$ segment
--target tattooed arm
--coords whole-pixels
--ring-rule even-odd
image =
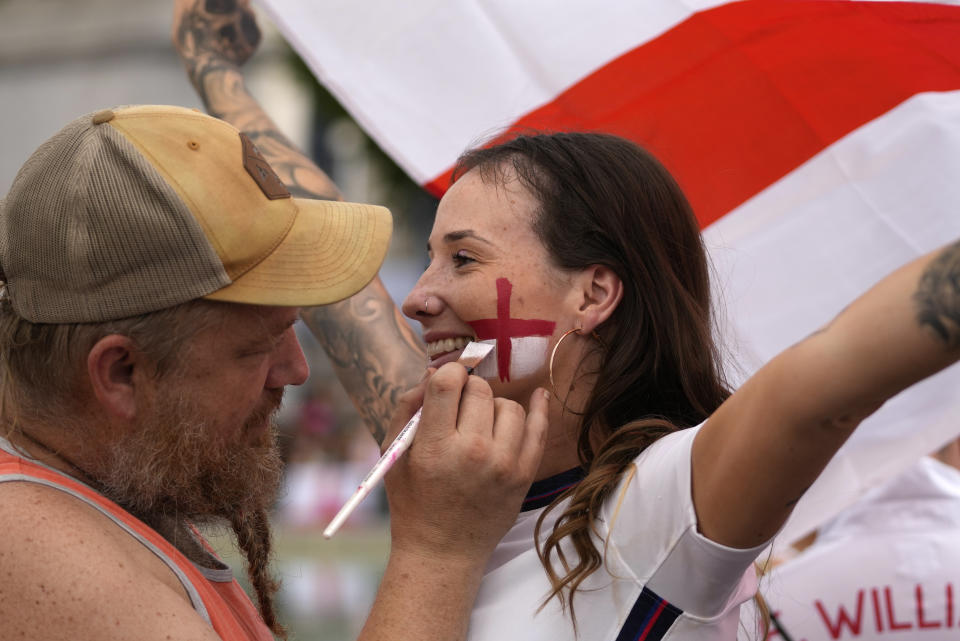
[[[249,135],[294,196],[306,198],[341,199],[340,193],[329,177],[287,139],[247,91],[240,69],[255,51],[260,39],[260,33],[247,0],[175,0],[173,35],[174,44],[185,65],[190,79],[210,114],[229,122]],[[327,352],[340,379],[377,441],[381,442],[400,393],[413,386],[423,373],[426,360],[421,341],[407,324],[378,278],[351,299],[336,304],[303,310],[303,319]]]
[[[693,447],[693,493],[700,531],[714,541],[735,547],[750,547],[765,542],[781,527],[794,505],[861,421],[898,392],[960,360],[960,242],[901,267],[847,307],[828,326],[778,355],[740,388],[713,414],[698,434]]]
[[[923,273],[913,298],[917,308],[917,322],[922,327],[928,327],[944,346],[954,349],[960,347],[960,242],[941,252]]]

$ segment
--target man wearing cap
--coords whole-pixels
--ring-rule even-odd
[[[250,140],[225,122],[177,107],[138,106],[103,111],[76,119],[42,145],[22,167],[0,210],[0,639],[270,639],[283,632],[271,602],[276,586],[269,572],[270,533],[267,515],[281,472],[271,420],[287,385],[303,383],[309,372],[292,326],[302,306],[324,305],[353,295],[375,277],[390,238],[390,212],[374,206],[293,198]],[[461,638],[487,555],[511,522],[539,461],[545,427],[545,401],[525,417],[519,406],[494,403],[487,384],[450,363],[404,397],[391,428],[395,433],[422,402],[423,416],[417,443],[387,477],[394,545],[380,591],[361,638]],[[226,569],[209,550],[194,525],[228,521],[245,556],[259,606],[255,608]]]

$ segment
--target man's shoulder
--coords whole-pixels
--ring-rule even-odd
[[[25,481],[0,482],[0,528],[9,535],[1,537],[0,545],[14,544],[9,534],[21,531],[38,535],[22,542],[39,542],[44,537],[74,539],[72,527],[86,528],[101,525],[105,517],[83,502],[59,489],[38,483]]]
[[[80,574],[99,568],[98,572],[108,572],[106,563],[117,564],[130,556],[131,545],[122,539],[122,531],[107,517],[77,498],[59,489],[33,482],[16,481],[0,483],[0,551],[4,556],[6,568],[16,567],[25,578],[32,574],[59,573],[66,575],[72,572]]]
[[[12,481],[0,483],[0,528],[6,533],[22,532],[33,535],[19,544],[40,544],[47,541],[69,546],[73,544],[84,545],[83,541],[93,539],[117,539],[117,528],[107,516],[77,497],[59,488],[31,481]],[[11,545],[14,541],[6,540],[4,544]]]
[[[60,566],[64,571],[77,565],[79,570],[96,565],[101,572],[113,566],[133,569],[163,580],[169,575],[172,581],[165,581],[175,587],[179,585],[172,573],[158,557],[102,511],[60,488],[28,481],[0,482],[0,551],[13,555],[19,562],[36,566]]]
[[[24,638],[59,638],[56,631],[67,633],[73,630],[72,638],[114,638],[116,632],[125,631],[127,638],[141,638],[147,627],[158,627],[142,618],[148,614],[173,621],[196,633],[195,638],[208,638],[205,631],[213,632],[193,611],[169,570],[157,567],[151,553],[104,515],[82,501],[58,489],[31,482],[15,481],[0,483],[0,565],[4,573],[0,587],[0,620]],[[169,573],[172,580],[166,580],[164,572]]]

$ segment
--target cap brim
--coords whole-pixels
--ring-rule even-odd
[[[367,285],[377,273],[387,252],[392,230],[392,220],[389,210],[379,206],[331,201],[293,199],[299,211],[289,232],[273,252],[229,285],[203,297],[210,300],[272,306],[309,306],[333,303],[351,296]]]

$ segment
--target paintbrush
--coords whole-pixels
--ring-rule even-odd
[[[324,538],[328,539],[332,537],[348,517],[371,490],[384,476],[394,463],[409,447],[418,429],[422,411],[422,406],[407,423],[360,484],[355,492],[339,511],[323,533]],[[467,343],[457,362],[465,366],[469,374],[490,354],[494,347],[494,341],[488,341]]]

